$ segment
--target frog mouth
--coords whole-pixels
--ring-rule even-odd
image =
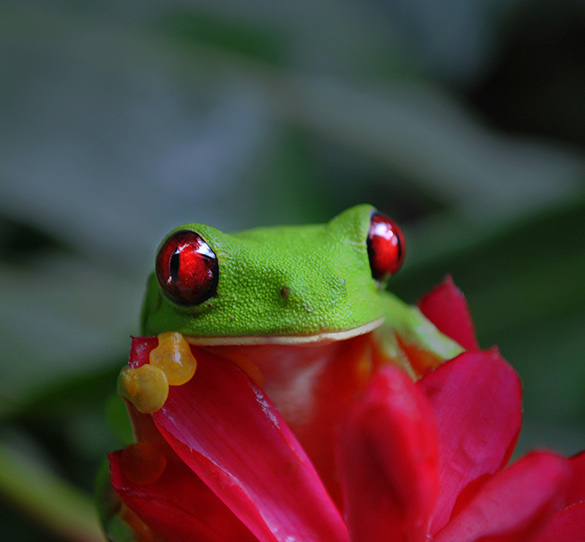
[[[305,344],[309,345],[319,343],[326,343],[348,339],[368,333],[379,327],[385,319],[381,318],[379,319],[357,327],[346,330],[338,331],[326,331],[313,334],[301,335],[276,335],[242,336],[208,337],[203,337],[192,335],[184,335],[189,343],[198,346],[248,345],[301,345]]]

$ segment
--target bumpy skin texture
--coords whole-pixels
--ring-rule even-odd
[[[373,206],[361,205],[345,211],[324,225],[261,228],[228,235],[209,226],[198,224],[183,225],[173,231],[190,229],[202,236],[217,256],[219,268],[219,280],[216,295],[199,305],[191,307],[179,306],[164,296],[154,275],[150,276],[143,312],[143,334],[148,335],[170,330],[201,337],[242,336],[306,335],[352,329],[382,318],[384,314],[380,299],[381,286],[372,278],[366,243]]]

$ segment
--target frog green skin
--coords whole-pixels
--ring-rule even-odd
[[[142,334],[153,335],[169,330],[181,332],[191,343],[200,345],[287,344],[313,343],[345,339],[379,329],[377,334],[384,338],[383,323],[391,323],[393,329],[400,329],[402,336],[445,359],[460,351],[458,346],[438,332],[421,314],[417,308],[404,304],[391,294],[384,291],[389,275],[377,280],[373,278],[367,243],[374,209],[371,205],[359,205],[344,211],[326,224],[316,225],[261,228],[230,234],[202,224],[188,224],[173,230],[161,244],[161,248],[176,232],[193,231],[202,237],[217,258],[217,285],[212,296],[197,304],[178,303],[166,295],[155,273],[150,276],[142,315]]]

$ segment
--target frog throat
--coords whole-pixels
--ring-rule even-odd
[[[184,335],[187,341],[191,344],[199,346],[242,345],[262,345],[266,344],[287,345],[295,345],[323,343],[349,339],[361,335],[366,334],[381,326],[384,321],[384,317],[365,324],[348,330],[322,332],[306,335],[278,335],[256,336],[236,336],[214,337],[201,337],[193,335]]]

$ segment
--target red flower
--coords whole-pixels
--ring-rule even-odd
[[[532,452],[504,470],[520,426],[520,390],[517,377],[496,351],[484,353],[465,353],[425,376],[415,385],[395,368],[389,368],[377,375],[345,424],[340,441],[340,465],[351,540],[377,540],[455,542],[504,540],[523,542],[531,540],[542,542],[585,540],[585,485],[585,454],[570,460],[549,452]],[[553,527],[559,522],[563,523],[563,537]]]
[[[505,469],[521,426],[521,389],[517,376],[496,351],[479,352],[463,297],[448,280],[421,302],[421,310],[442,330],[470,350],[428,373],[415,383],[405,372],[372,356],[369,370],[364,370],[358,354],[373,348],[367,336],[349,340],[341,351],[334,344],[325,363],[323,356],[311,364],[312,350],[307,349],[305,366],[271,372],[268,363],[261,372],[267,379],[260,388],[231,360],[236,358],[229,349],[208,351],[191,347],[197,359],[197,375],[184,385],[173,386],[164,407],[150,416],[129,408],[139,443],[110,455],[111,483],[124,504],[120,513],[144,540],[216,542],[249,541],[355,542],[408,541],[464,542],[585,540],[585,454],[570,460],[549,452],[533,452]],[[129,365],[136,368],[148,362],[148,354],[157,344],[157,338],[139,338],[134,340]],[[256,347],[249,353],[262,359],[263,349]]]

